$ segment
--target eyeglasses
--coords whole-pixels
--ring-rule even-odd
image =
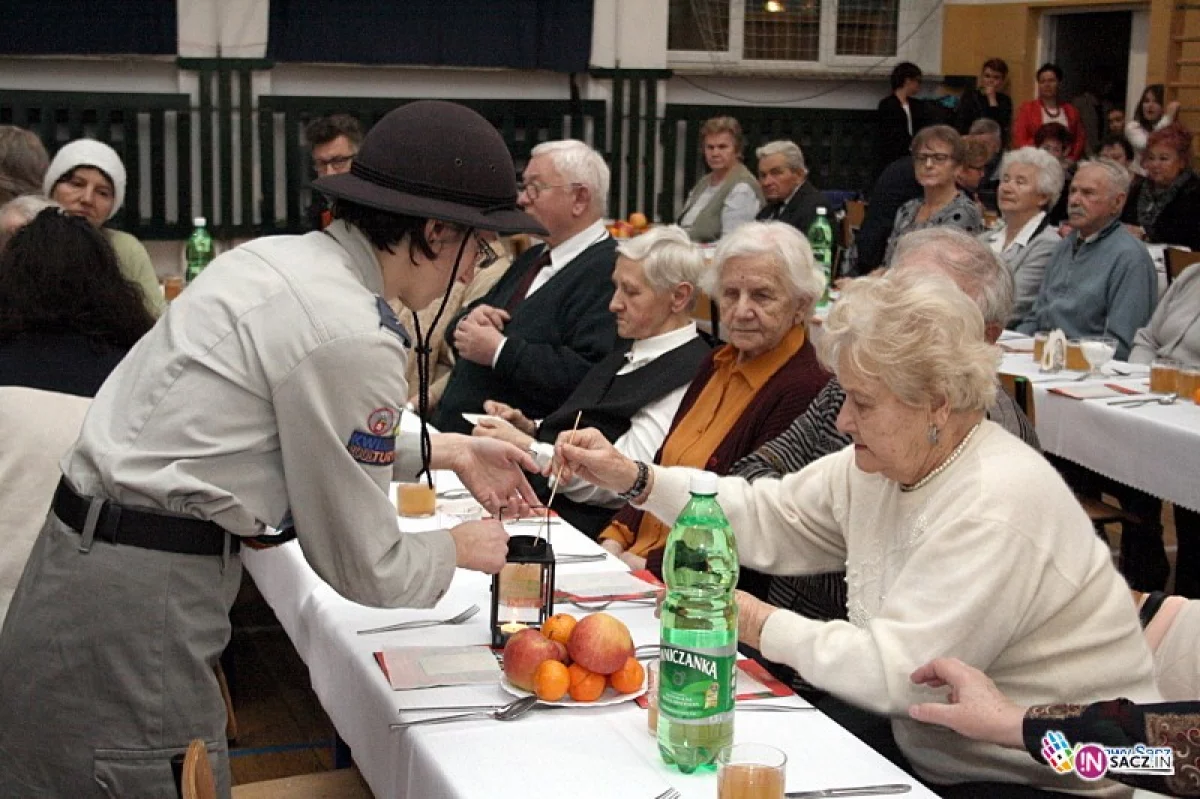
[[[945,153],[924,152],[920,153],[913,153],[912,158],[917,165],[921,165],[926,164],[931,161],[939,165],[943,165],[952,160],[952,155]]]
[[[530,201],[536,201],[542,192],[549,189],[558,188],[574,187],[581,184],[576,183],[556,184],[543,184],[535,181],[530,183],[520,182],[517,184],[518,196],[522,193],[526,194]]]
[[[322,159],[314,158],[312,161],[314,169],[318,172],[326,170],[344,167],[352,161],[355,156],[353,155],[340,155]]]

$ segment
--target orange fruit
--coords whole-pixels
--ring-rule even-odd
[[[629,657],[621,668],[609,676],[609,680],[615,690],[622,694],[629,694],[639,691],[642,687],[645,675],[645,671],[640,662],[633,657]]]
[[[577,623],[576,619],[571,614],[562,613],[555,614],[548,618],[541,628],[542,634],[547,638],[562,644],[566,645]]]
[[[591,672],[578,664],[574,664],[568,668],[570,679],[569,695],[572,699],[579,702],[591,702],[599,698],[604,692],[607,686],[607,681],[604,675]]]
[[[533,679],[534,692],[538,698],[547,701],[557,701],[567,694],[570,687],[570,676],[567,666],[557,660],[546,660],[541,663],[535,671]]]
[[[1193,393],[1192,400],[1195,404],[1200,405],[1200,386]]]

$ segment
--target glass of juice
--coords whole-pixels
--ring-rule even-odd
[[[1190,364],[1185,365],[1180,368],[1176,383],[1176,390],[1181,401],[1195,401],[1195,396],[1197,389],[1200,389],[1200,365]]]
[[[1154,393],[1166,394],[1176,391],[1176,385],[1180,370],[1180,362],[1170,359],[1155,359],[1152,363],[1150,371],[1150,391]]]
[[[744,743],[725,747],[718,753],[718,799],[784,799],[784,792],[787,757],[784,752],[774,747],[762,744]]]
[[[396,505],[398,514],[403,517],[410,518],[429,517],[435,513],[436,505],[436,490],[423,482],[398,484],[396,494]]]
[[[1045,331],[1036,332],[1033,338],[1033,360],[1037,363],[1041,362],[1046,342],[1049,334]]]

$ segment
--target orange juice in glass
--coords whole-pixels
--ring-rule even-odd
[[[1033,338],[1033,359],[1035,363],[1040,363],[1042,359],[1047,339],[1049,334],[1046,331],[1036,332]]]
[[[165,300],[169,302],[176,298],[181,292],[183,288],[183,278],[179,276],[173,276],[165,279],[163,286],[164,296]]]
[[[1067,344],[1065,369],[1075,371],[1089,371],[1090,367],[1083,354],[1080,340],[1076,339],[1070,339]]]
[[[718,769],[718,799],[784,799],[786,755],[777,748],[761,744],[737,744],[723,748],[717,757]]]
[[[1150,373],[1150,392],[1164,394],[1175,392],[1180,368],[1179,362],[1169,359],[1157,359],[1152,362]]]
[[[416,483],[400,483],[397,488],[396,499],[397,514],[407,518],[428,517],[434,514],[436,507],[436,490],[423,482]]]
[[[1197,389],[1200,389],[1200,365],[1187,365],[1180,368],[1176,383],[1176,390],[1180,400],[1191,401],[1195,402],[1195,396]]]

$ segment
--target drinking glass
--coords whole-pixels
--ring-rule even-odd
[[[785,778],[787,757],[781,750],[764,744],[745,743],[726,746],[718,754],[718,799],[784,799]]]
[[[1165,394],[1177,391],[1177,381],[1180,371],[1180,362],[1170,359],[1155,359],[1152,363],[1150,371],[1150,391],[1154,393]]]
[[[396,505],[398,514],[403,517],[410,518],[428,517],[434,515],[436,508],[436,490],[423,482],[398,484],[396,494]]]
[[[1080,339],[1080,348],[1083,356],[1089,366],[1088,377],[1102,377],[1101,368],[1114,357],[1117,347],[1117,339],[1112,336],[1091,336]]]
[[[1196,402],[1196,394],[1200,387],[1200,365],[1190,364],[1181,367],[1176,382],[1179,400]]]
[[[659,659],[654,659],[646,662],[647,686],[646,696],[648,713],[647,720],[649,733],[653,736],[657,736],[658,704],[659,672]]]
[[[1035,333],[1033,340],[1033,359],[1035,363],[1040,363],[1043,355],[1047,339],[1049,334],[1045,331],[1040,331]]]

